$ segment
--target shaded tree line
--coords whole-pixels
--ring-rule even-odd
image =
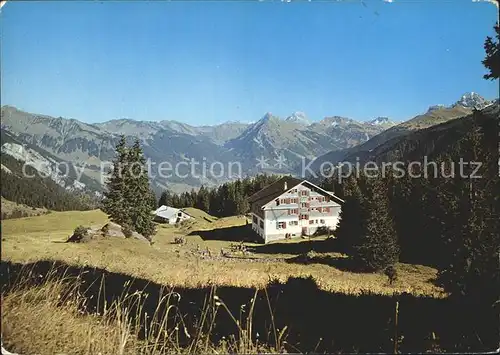
[[[6,154],[2,154],[2,164],[10,170],[9,172],[1,168],[0,175],[2,183],[1,195],[8,200],[33,207],[45,208],[56,211],[79,210],[87,210],[95,208],[97,204],[96,200],[82,193],[70,192],[66,190],[50,178],[42,178],[34,167],[28,165],[24,166],[26,177],[23,173],[23,167],[24,163]]]
[[[184,192],[179,194],[166,190],[161,195],[158,204],[159,206],[164,205],[179,208],[194,207],[202,210],[214,216],[220,217],[246,214],[249,210],[248,197],[252,195],[266,186],[278,180],[281,176],[262,174],[259,175],[225,183],[216,188],[208,188],[203,186],[197,191],[193,189],[189,192]]]
[[[407,162],[402,175],[391,169],[385,176],[367,177],[362,174],[357,178],[350,176],[342,185],[342,194],[345,200],[340,216],[340,221],[336,233],[341,249],[351,256],[354,266],[370,270],[381,270],[399,261],[431,265],[439,269],[439,282],[454,295],[466,295],[490,305],[497,301],[500,294],[500,275],[499,262],[500,240],[500,182],[498,162],[498,117],[486,116],[482,111],[475,111],[465,127],[467,133],[450,144],[447,149],[433,157],[439,170],[438,174],[422,177],[423,171]],[[459,161],[467,162],[460,168]]]

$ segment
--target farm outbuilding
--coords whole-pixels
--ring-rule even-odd
[[[191,216],[181,209],[179,209],[163,205],[157,209],[154,213],[155,217],[155,221],[162,223],[173,224],[178,223],[191,218]]]

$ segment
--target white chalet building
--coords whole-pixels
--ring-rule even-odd
[[[249,197],[251,207],[252,229],[262,238],[265,243],[275,240],[312,235],[321,227],[332,230],[337,227],[341,205],[344,201],[330,192],[323,189],[308,181],[286,176]]]

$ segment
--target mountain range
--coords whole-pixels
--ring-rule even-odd
[[[310,121],[304,112],[296,112],[283,119],[268,112],[255,123],[229,122],[213,126],[194,126],[175,121],[159,121],[155,122],[120,119],[91,124],[76,120],[25,112],[11,106],[3,106],[1,110],[2,122],[2,137],[8,137],[8,142],[2,141],[2,156],[8,155],[21,161],[56,166],[58,162],[71,162],[75,168],[73,178],[81,169],[84,173],[78,182],[64,180],[64,188],[97,191],[101,190],[101,164],[107,164],[113,159],[115,146],[122,133],[130,142],[135,138],[140,138],[146,156],[152,163],[153,185],[158,191],[166,187],[174,191],[179,192],[204,185],[213,186],[234,177],[235,169],[230,176],[227,167],[231,164],[241,167],[241,174],[246,177],[261,172],[284,174],[297,174],[305,163],[313,161],[312,166],[317,169],[322,161],[341,161],[358,152],[368,152],[383,145],[387,142],[415,131],[470,114],[474,107],[483,108],[491,103],[473,92],[464,95],[451,106],[433,106],[423,114],[401,123],[394,122],[386,117],[378,117],[368,122],[361,122],[345,117],[335,116],[327,117],[319,121]],[[159,166],[162,161],[173,167],[179,167],[177,176],[160,177]],[[191,173],[192,166],[187,165],[192,160],[198,163],[195,167],[195,174]],[[208,168],[203,175],[203,166]]]

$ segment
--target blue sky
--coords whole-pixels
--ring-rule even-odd
[[[486,35],[492,35],[498,11],[492,4],[467,0],[439,1],[374,1],[314,2],[306,2],[141,2],[7,2],[1,12],[2,46],[1,50],[2,104],[13,105],[26,111],[78,119],[91,123],[120,118],[151,120],[173,119],[196,125],[220,123],[224,121],[255,121],[268,112],[284,117],[295,111],[303,111],[314,121],[334,114],[364,120],[386,115],[396,120],[405,120],[426,110],[429,105],[454,103],[464,92],[474,91],[488,98],[498,98],[498,82],[482,80],[485,70],[481,63],[484,56],[483,44]]]

